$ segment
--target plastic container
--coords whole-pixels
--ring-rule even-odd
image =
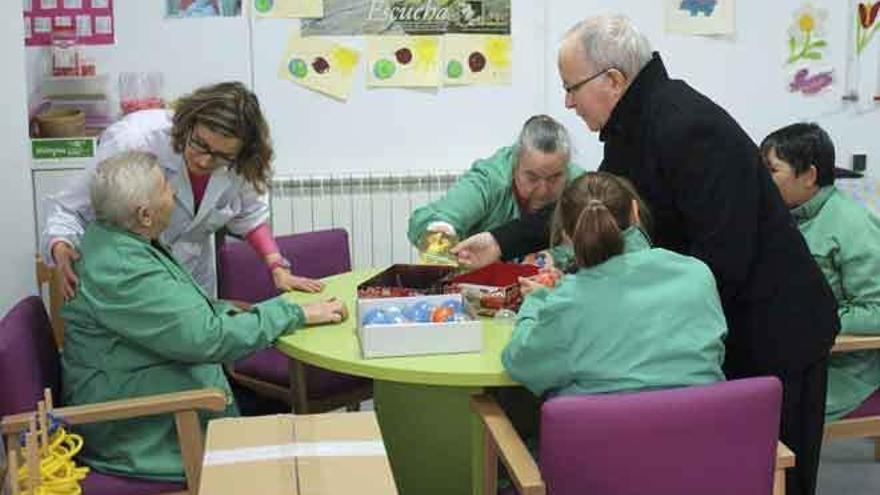
[[[37,115],[35,119],[39,128],[39,133],[40,137],[77,137],[86,135],[85,116],[84,112],[80,109],[72,108],[50,108],[50,109]]]
[[[56,26],[53,29],[51,34],[52,42],[52,76],[79,76],[81,63],[83,57],[81,44],[80,46],[74,26]]]
[[[125,72],[119,74],[119,86],[120,104],[123,115],[139,110],[165,107],[164,100],[162,96],[163,77],[161,72],[149,72],[145,73],[135,72]]]

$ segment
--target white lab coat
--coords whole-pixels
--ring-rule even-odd
[[[78,181],[65,191],[45,198],[46,222],[41,238],[41,249],[44,259],[52,261],[48,245],[53,239],[62,238],[78,246],[86,224],[94,220],[95,216],[90,204],[89,183],[94,168],[101,160],[123,151],[132,150],[148,151],[156,155],[168,181],[174,189],[176,205],[168,228],[161,235],[161,241],[170,247],[177,260],[191,272],[194,278],[209,294],[216,295],[216,279],[213,234],[224,225],[231,233],[242,236],[268,220],[269,210],[265,195],[261,195],[242,177],[224,167],[213,172],[198,211],[194,212],[194,199],[183,156],[173,151],[171,141],[172,114],[165,110],[145,110],[130,114],[108,128],[101,136],[95,159]]]

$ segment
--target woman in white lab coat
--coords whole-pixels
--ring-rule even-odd
[[[80,180],[69,189],[46,199],[47,216],[41,242],[42,257],[59,268],[65,299],[75,294],[77,279],[72,263],[79,257],[77,249],[86,224],[95,219],[89,200],[88,183],[95,165],[107,157],[129,150],[147,151],[157,156],[165,175],[175,190],[175,205],[170,224],[160,239],[209,294],[216,294],[215,259],[212,240],[214,232],[224,227],[233,234],[244,237],[265,261],[277,288],[283,290],[320,291],[324,285],[319,281],[293,275],[289,262],[282,257],[268,225],[269,209],[265,196],[271,177],[270,165],[273,155],[268,128],[255,95],[239,82],[226,82],[200,88],[179,100],[173,112],[160,109],[135,112],[110,126],[101,136],[94,162]]]

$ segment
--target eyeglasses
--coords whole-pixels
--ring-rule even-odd
[[[606,73],[614,67],[609,67],[598,72],[576,83],[567,86],[563,85],[563,88],[567,94],[572,95],[576,92],[582,87],[591,81],[597,78]]]
[[[206,155],[210,156],[214,164],[219,167],[230,166],[237,160],[237,157],[232,157],[226,154],[212,150],[210,146],[198,137],[194,135],[194,129],[190,131],[187,143],[195,153],[202,156]]]

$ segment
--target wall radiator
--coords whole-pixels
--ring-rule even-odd
[[[410,213],[419,206],[441,197],[460,175],[461,171],[431,171],[415,173],[379,173],[276,176],[273,180],[271,195],[272,229],[275,235],[280,235],[339,227],[348,230],[353,268],[383,267],[395,263],[411,263],[417,259],[417,253],[406,237]]]

